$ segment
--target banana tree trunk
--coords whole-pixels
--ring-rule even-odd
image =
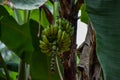
[[[72,37],[71,38],[71,46],[69,51],[64,53],[63,56],[62,60],[63,59],[64,74],[64,80],[77,80],[76,77],[77,70],[76,67],[76,60],[75,59],[76,45],[77,47],[76,42],[77,28],[77,21],[78,17],[77,19],[78,15],[78,12],[80,7],[83,2],[83,0],[79,0],[75,3],[77,4],[74,4],[75,0],[58,0],[60,1],[60,5],[61,7],[59,11],[60,13],[60,17],[63,18],[64,18],[71,22],[74,28],[74,33]]]

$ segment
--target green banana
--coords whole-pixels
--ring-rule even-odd
[[[61,48],[61,51],[62,53],[70,50],[70,48],[69,47],[65,47],[65,46]]]
[[[45,49],[46,50],[42,49],[41,52],[46,53],[48,55],[52,54],[51,53],[48,48],[47,50]]]
[[[51,47],[50,43],[48,44],[47,44],[43,41],[40,40],[40,47],[42,52],[47,54],[48,55],[52,54],[51,53]]]
[[[47,44],[44,42],[40,40],[40,45],[39,45],[41,49],[48,49]]]
[[[48,35],[46,27],[42,32],[42,35],[46,35],[47,36]]]
[[[62,32],[61,41],[64,39],[65,35],[65,31]]]
[[[61,25],[62,20],[60,19],[58,19],[58,25]]]
[[[66,26],[66,32],[69,33],[71,28],[70,23],[67,23]]]
[[[51,35],[55,34],[54,33],[53,28],[54,28],[51,24],[50,29]]]
[[[70,44],[71,40],[70,38],[67,34],[66,37],[63,41],[64,43],[69,42]]]
[[[61,39],[62,35],[62,30],[60,28],[58,31],[58,36],[57,34],[58,43]]]
[[[42,40],[47,44],[49,44],[49,42],[46,36],[47,35],[42,35]]]
[[[51,33],[50,27],[45,28],[47,29],[47,35],[49,36]]]
[[[71,36],[73,34],[74,28],[73,28],[71,23],[65,19],[63,17],[62,19],[58,19],[56,22],[57,25],[58,23],[59,27],[60,28],[64,31]]]
[[[56,25],[52,26],[54,27],[53,30],[54,34],[52,34],[57,36],[58,30],[58,26]]]

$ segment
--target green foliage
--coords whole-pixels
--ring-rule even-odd
[[[40,9],[35,9],[30,11],[30,19],[32,19],[38,22],[38,24],[39,22],[41,26],[44,27],[48,26],[50,24],[48,20],[47,19],[47,14],[46,14],[44,9],[42,8],[38,8]],[[45,3],[45,7],[49,9],[47,10],[50,10],[51,14],[53,11],[52,12],[53,8],[53,5],[49,0]]]
[[[82,4],[81,9],[81,16],[80,17],[81,21],[87,24],[88,24],[89,20],[89,17],[86,10],[86,5],[84,4]]]
[[[0,80],[6,80],[6,77],[4,73],[3,74],[3,69],[0,68]]]
[[[50,0],[47,0],[47,2],[45,4],[47,8],[51,11],[52,14],[53,12],[53,7],[54,9],[53,5],[54,7],[53,3],[50,2]]]
[[[40,24],[43,25],[41,26],[45,28],[45,27],[49,26],[49,22],[48,22],[46,14],[44,10],[45,9],[41,9],[40,14]]]
[[[29,18],[29,15],[30,11],[28,10],[14,9],[13,9],[8,6],[4,6],[5,8],[12,17],[15,18],[16,22],[20,25],[24,25],[23,24],[28,22]],[[37,13],[36,15],[38,15]]]
[[[38,9],[35,8],[37,8],[43,4],[46,0],[39,4],[40,3],[38,2],[42,0],[33,1],[28,1],[22,0],[24,1],[18,1],[12,0],[11,2],[15,5],[12,7],[16,8],[12,10],[12,9],[6,6],[0,6],[0,41],[1,41],[11,50],[21,58],[21,57],[25,56],[25,61],[29,64],[31,68],[30,69],[30,74],[32,78],[32,80],[56,80],[59,78],[58,73],[56,70],[54,75],[51,75],[50,70],[50,57],[49,57],[42,53],[39,47],[39,43],[40,37],[39,37],[41,33],[42,28],[43,28],[49,25],[49,23],[46,16],[47,15],[44,10],[44,9],[41,8],[40,10]],[[15,80],[18,70],[18,66],[20,65],[12,62],[6,62],[6,66],[10,72],[10,78],[11,76],[12,80]],[[31,10],[29,14],[28,15],[26,11],[29,10]],[[37,4],[36,3],[40,5],[35,6],[33,6]],[[19,9],[23,9],[23,10],[17,10]],[[30,9],[36,9],[34,10],[33,10]],[[24,10],[24,9],[28,9],[26,10]],[[39,26],[41,25],[42,27]],[[22,3],[22,7],[21,5]],[[46,5],[48,5],[47,3]]]
[[[0,0],[1,3],[3,0]]]
[[[14,72],[10,72],[10,74],[11,80],[16,80],[16,78],[18,75],[18,73]]]
[[[14,9],[14,17],[17,22],[19,25],[24,25],[22,24],[27,23],[29,18],[28,19],[29,13],[29,11],[27,10],[22,10]]]
[[[0,38],[0,40],[5,43],[7,47],[13,51],[19,56],[22,57],[20,56],[24,54],[22,53],[24,53],[27,61],[27,62],[31,59],[27,59],[28,58],[30,58],[30,56],[33,51],[33,47],[31,43],[32,41],[30,34],[29,25],[28,23],[25,24],[20,26],[20,25],[17,24],[13,17],[10,16],[5,9],[5,7],[4,9],[1,5],[0,7],[0,11],[1,9],[2,11],[0,15],[1,16],[3,16],[2,20],[0,22],[1,22],[0,25],[0,31],[1,29],[0,35],[1,33]],[[28,56],[29,54],[29,57]]]
[[[93,1],[89,0],[85,0],[87,8],[87,11],[89,15],[93,25],[96,31],[97,43],[97,55],[103,70],[104,75],[105,79],[106,80],[119,80],[120,78],[120,66],[119,68],[120,64],[119,62],[120,58],[120,28],[120,0],[91,0]]]
[[[39,24],[39,22],[42,23],[38,20],[40,20],[40,11],[37,9],[33,9],[35,10],[31,10],[30,13],[30,19],[37,21]]]
[[[45,5],[45,7],[41,6],[48,0],[11,0],[12,5],[13,3],[14,10],[13,10],[9,7],[0,5],[0,41],[1,41],[11,50],[17,55],[21,58],[21,57],[25,56],[25,60],[30,66],[30,74],[32,78],[32,80],[58,80],[58,73],[56,70],[54,75],[51,75],[50,70],[50,61],[51,57],[46,56],[41,50],[39,41],[43,38],[41,34],[43,29],[45,30],[49,25],[51,25],[50,20],[52,20],[51,22],[55,22],[51,19],[53,18],[48,19],[48,15],[45,8],[48,8],[47,10],[50,10],[51,14],[50,13],[49,17],[53,14],[55,20],[56,20],[59,15],[57,9],[58,11],[59,6],[57,2],[56,1],[53,5],[49,0]],[[111,0],[107,1],[103,0],[96,1],[96,0],[91,1],[89,0],[85,0],[85,4],[82,5],[81,10],[81,14],[80,18],[84,23],[88,23],[89,21],[88,15],[96,31],[97,49],[97,55],[103,70],[105,80],[119,80],[120,78],[119,73],[120,75],[120,70],[119,66],[120,66],[119,62],[118,62],[120,58],[119,59],[120,53],[119,55],[120,48],[119,50],[120,32],[120,28],[119,30],[120,25],[119,20],[120,22],[120,16],[119,18],[120,10],[120,1]],[[11,59],[11,62],[6,62],[6,66],[10,72],[10,77],[14,80],[16,79],[17,72],[19,64],[12,61]],[[68,24],[65,24],[66,26],[58,30],[57,33],[59,33],[60,37],[64,34],[64,37],[62,41],[68,38],[68,36],[65,36],[67,34],[73,30],[69,27],[68,29]],[[7,78],[6,77],[0,63],[0,80],[4,80]],[[70,42],[69,40],[65,40],[69,42],[66,44],[67,46]],[[64,45],[62,43],[62,42],[57,45],[59,47],[60,44]],[[1,3],[4,0],[0,0]],[[51,27],[49,31],[53,29]],[[65,45],[62,48],[66,48]],[[69,34],[71,36],[72,34],[73,33]],[[50,42],[53,43],[54,41]],[[62,31],[65,30],[67,31]]]
[[[22,25],[19,25],[13,17],[14,16],[10,16],[9,14],[3,6],[0,6],[0,10],[2,10],[2,12],[0,12],[0,17],[2,17],[4,18],[1,18],[0,23],[0,40],[5,43],[8,48],[13,51],[20,57],[23,55],[24,52],[26,62],[28,62],[31,66],[30,71],[31,77],[32,75],[33,80],[48,80],[50,77],[51,76],[50,72],[49,68],[50,70],[50,63],[48,59],[49,59],[46,55],[42,54],[39,47],[39,41],[38,32],[40,35],[39,30],[39,26],[38,22],[31,20],[29,21],[31,22],[28,22]],[[18,65],[14,63],[8,63],[7,65],[8,69],[12,71],[16,71],[17,68],[18,70]],[[56,75],[55,73],[54,77],[51,77],[51,80],[55,80],[58,79],[58,75],[56,71]],[[32,54],[32,58],[31,56]],[[15,75],[14,73],[13,75]],[[41,29],[42,31],[42,28]],[[12,76],[12,73],[11,74]]]

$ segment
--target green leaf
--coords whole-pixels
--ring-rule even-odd
[[[40,14],[39,9],[33,9],[35,10],[31,10],[30,13],[30,19],[37,21],[39,24],[40,18]]]
[[[14,51],[20,58],[23,53],[25,54],[25,58],[27,62],[31,60],[30,59],[31,54],[33,51],[32,41],[29,28],[29,24],[27,23],[23,25],[21,25],[21,26],[17,24],[17,23],[12,16],[10,16],[7,12],[4,7],[0,6],[0,12],[1,10],[0,15],[0,16],[4,16],[3,17],[0,22],[0,39],[9,49],[13,51]]]
[[[14,17],[18,24],[20,25],[24,24],[24,11],[22,10],[15,9],[13,10],[14,12]],[[8,9],[8,11],[9,11],[9,10]]]
[[[8,14],[7,9],[6,11],[4,7],[0,5],[0,11],[1,9],[0,13],[0,17],[3,16],[9,16],[9,12]]]
[[[17,9],[29,10],[36,9],[43,5],[47,0],[11,0],[12,4],[13,2],[13,7]]]
[[[93,27],[94,27],[96,31],[97,43],[97,55],[103,70],[104,75],[105,79],[106,80],[120,80],[120,0],[84,0],[86,1],[87,9],[91,22],[92,20]]]
[[[48,22],[46,14],[44,10],[45,9],[41,9],[40,14],[41,12],[40,19],[40,24],[43,26],[41,27],[45,27],[44,28],[49,26],[49,20]]]
[[[45,5],[51,12],[52,14],[53,12],[53,3],[50,2],[52,1],[48,0],[45,4]]]
[[[0,80],[6,80],[6,74],[5,76],[4,71],[1,67],[0,70]]]
[[[14,17],[15,21],[16,20],[19,25],[24,25],[22,24],[27,23],[29,18],[28,19],[29,15],[29,10],[25,10],[17,9],[13,9],[8,6],[4,6],[5,8],[12,17]]]
[[[28,10],[24,10],[14,9],[13,12],[14,10],[14,14],[13,14],[15,19],[19,25],[23,25],[24,23],[28,23],[27,22],[29,18],[28,19],[29,13],[29,11]],[[8,9],[8,11],[9,11],[9,10]]]
[[[10,72],[10,74],[11,80],[16,80],[16,79],[18,75],[18,73],[14,72]]]
[[[82,4],[81,9],[81,16],[80,17],[81,21],[87,24],[88,24],[89,20],[89,19],[86,9],[86,5],[84,4]]]
[[[0,0],[0,4],[2,1],[4,0]]]
[[[48,26],[49,24],[49,20],[48,22],[46,14],[44,10],[44,9],[41,8],[39,12],[39,9],[32,10],[30,15],[30,19],[32,19],[36,21],[41,24],[42,27],[44,28]]]
[[[12,8],[6,5],[4,5],[4,7],[7,11],[9,14],[10,15],[14,17],[14,12]]]
[[[46,14],[44,10],[45,9],[40,10],[42,9],[38,10],[40,9],[33,9],[35,10],[31,10],[30,17],[30,19],[32,19],[38,22],[39,24],[39,21],[42,26],[46,26],[46,24],[49,25],[49,21],[47,19]],[[53,7],[52,3],[48,0],[45,4],[44,7],[45,5],[47,9],[50,10],[51,13],[53,13]],[[41,7],[43,8],[43,6]]]

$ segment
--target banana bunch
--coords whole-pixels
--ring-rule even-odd
[[[74,31],[74,27],[72,27],[72,24],[67,20],[63,18],[58,18],[60,19],[56,20],[56,24],[64,31],[71,36],[72,36],[72,35]]]
[[[51,43],[55,41],[56,39],[56,38],[58,31],[58,27],[55,25],[51,25],[49,26],[42,31],[42,35],[46,35],[46,36]]]
[[[40,36],[42,36],[42,40],[40,40],[40,47],[42,52],[48,54],[46,55],[51,55],[52,51],[52,47],[53,45],[52,44],[55,40],[56,42],[57,31],[58,33],[58,27],[54,25],[52,25],[46,28],[42,31],[42,35]]]
[[[70,22],[66,20],[63,18],[62,19],[58,19],[55,23],[54,25],[50,25],[42,31],[40,43],[39,47],[40,47],[42,52],[48,54],[46,55],[51,56],[51,63],[50,67],[51,67],[50,69],[51,73],[54,73],[55,70],[56,56],[59,55],[64,52],[69,50],[70,49],[71,41],[71,37],[73,33],[74,30]]]
[[[59,29],[57,37],[57,42],[58,52],[61,53],[62,53],[69,50],[70,45],[71,41],[69,36],[66,32],[61,30],[62,29]]]
[[[48,54],[46,55],[51,55],[52,47],[51,49],[52,45],[48,40],[46,36],[47,35],[42,35],[42,40],[40,40],[40,47],[42,52]]]
[[[58,56],[60,52],[60,55],[62,53],[69,50],[70,45],[71,43],[71,39],[70,39],[72,35],[74,30],[71,24],[72,23],[68,23],[70,22],[64,19],[58,19],[55,23],[54,25],[51,25],[46,28],[42,31],[42,35],[40,36],[42,36],[42,40],[40,40],[40,47],[42,52],[48,54],[49,55],[53,54],[53,43],[55,42],[57,44],[54,44],[55,47],[56,45],[56,53]]]

